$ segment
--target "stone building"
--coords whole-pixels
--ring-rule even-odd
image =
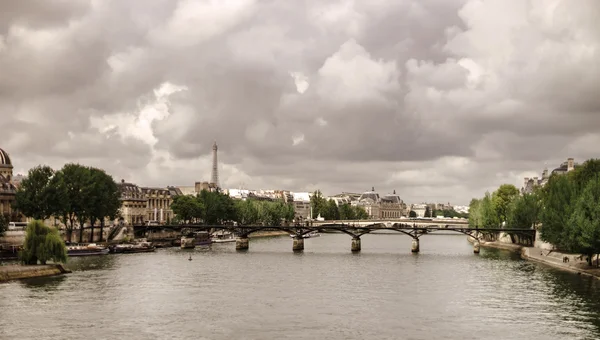
[[[195,185],[195,192],[198,193],[199,193],[204,190],[208,191],[213,192],[218,190],[218,186],[214,183],[204,182],[196,182]]]
[[[406,205],[400,197],[401,196],[397,195],[395,189],[392,194],[381,197],[380,212],[380,218],[386,219],[391,218],[398,218],[406,216]]]
[[[381,196],[372,187],[372,190],[363,193],[353,205],[363,207],[371,219],[388,219],[399,218],[406,215],[406,206],[401,198],[396,194],[395,190],[392,194]]]
[[[535,187],[544,186],[548,181],[551,175],[555,174],[559,175],[568,173],[568,172],[572,171],[580,165],[575,162],[573,158],[568,158],[568,159],[550,173],[549,173],[547,168],[543,170],[541,178],[537,177],[537,176],[532,178],[526,177],[524,179],[523,186],[521,189],[521,193],[532,193]]]
[[[119,185],[121,196],[121,216],[126,224],[143,224],[146,219],[147,221],[147,211],[148,201],[142,189],[136,185],[131,183],[126,183],[123,179]]]
[[[425,214],[429,208],[427,204],[423,203],[424,204],[412,204],[411,207],[411,211],[414,212],[415,216],[418,217],[425,217]]]
[[[141,188],[147,201],[146,216],[146,221],[157,221],[160,223],[169,223],[173,218],[173,213],[171,209],[171,204],[173,200],[170,190],[165,188]]]
[[[309,219],[311,214],[311,209],[310,198],[311,194],[307,192],[292,192],[292,198],[295,211],[295,221],[301,221]]]
[[[8,154],[4,150],[0,149],[0,214],[6,216],[11,220],[15,220],[15,214],[13,214],[12,206],[15,200],[16,188],[12,183],[13,175],[13,166],[10,158]]]

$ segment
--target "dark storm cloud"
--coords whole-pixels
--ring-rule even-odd
[[[211,2],[198,0],[104,1],[31,1],[0,3],[0,122],[4,130],[0,146],[9,150],[20,171],[47,160],[55,165],[74,160],[102,166],[115,176],[150,185],[184,184],[209,178],[212,142],[218,140],[223,185],[306,190],[323,189],[328,195],[340,191],[362,191],[374,186],[382,192],[397,190],[408,200],[440,200],[462,203],[503,182],[519,184],[523,176],[539,172],[546,162],[552,168],[569,156],[582,160],[595,154],[587,145],[598,140],[600,100],[596,93],[600,85],[598,1],[544,3],[520,1],[417,0],[261,1]]]

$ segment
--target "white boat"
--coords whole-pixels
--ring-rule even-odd
[[[307,238],[318,237],[321,235],[316,231],[313,231],[307,234],[303,235],[303,238]]]
[[[222,243],[235,242],[236,240],[235,236],[233,233],[225,231],[220,231],[215,233],[214,233],[212,239],[211,237],[211,241],[214,243]]]
[[[319,237],[320,235],[317,231],[313,231],[307,234],[302,235],[302,237],[306,239],[307,238]],[[297,236],[294,234],[290,234],[291,239]]]

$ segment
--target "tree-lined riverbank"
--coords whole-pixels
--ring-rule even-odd
[[[509,184],[502,185],[492,193],[487,192],[483,198],[471,200],[469,223],[471,227],[488,228],[535,228],[539,230],[541,239],[553,245],[555,250],[568,254],[584,254],[584,258],[590,268],[594,263],[598,265],[597,257],[600,252],[600,159],[590,159],[570,172],[564,173],[556,173],[544,179],[543,185],[538,185],[530,192],[520,193],[517,188]]]

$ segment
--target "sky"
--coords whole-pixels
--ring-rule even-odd
[[[191,186],[197,181],[210,181],[213,141],[219,145],[219,174],[221,187],[302,191],[320,190],[326,195],[375,189],[381,193],[397,192],[407,203],[440,202],[463,205],[506,182],[522,187],[523,177],[539,176],[546,165],[551,170],[571,156],[578,162],[597,157],[600,139],[600,1],[592,0],[297,0],[32,0],[0,2],[0,147],[10,154],[17,174],[43,163],[59,170],[68,161],[102,168],[114,177],[143,186]]]

